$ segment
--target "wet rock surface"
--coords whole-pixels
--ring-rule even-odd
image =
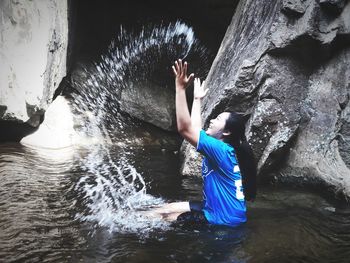
[[[121,90],[120,106],[121,110],[140,120],[153,124],[166,130],[174,130],[176,126],[174,100],[175,102],[175,96],[174,92],[170,92],[169,90],[151,83],[143,83],[146,85],[139,86],[131,85],[126,89]]]
[[[12,122],[17,123],[20,128],[22,122],[23,132],[27,126],[37,127],[40,123],[45,110],[51,102],[55,90],[58,86],[62,78],[66,73],[66,55],[68,35],[67,2],[58,0],[42,1],[17,1],[5,0],[0,2],[0,15],[2,18],[0,22],[0,55],[1,59],[0,72],[0,87],[1,89],[0,104],[1,140],[12,137],[9,133],[10,127]]]
[[[206,84],[209,92],[203,103],[203,112],[207,123],[220,112],[232,110],[251,114],[247,125],[247,137],[257,157],[260,179],[269,179],[272,173],[275,180],[300,180],[307,184],[320,183],[329,186],[332,191],[350,196],[349,143],[349,113],[350,71],[349,63],[350,55],[350,3],[346,1],[275,1],[265,2],[249,0],[240,2],[207,78]],[[185,156],[192,156],[192,148],[185,151]],[[190,171],[186,174],[198,174]],[[198,160],[197,167],[201,164]]]

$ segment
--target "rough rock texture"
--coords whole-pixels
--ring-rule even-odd
[[[175,102],[175,96],[174,92],[169,92],[169,90],[151,83],[143,83],[145,84],[139,87],[132,84],[127,88],[125,88],[121,91],[120,104],[120,109],[124,112],[128,113],[132,116],[166,130],[173,130],[176,128],[175,109],[174,100]]]
[[[192,145],[185,141],[184,141],[180,149],[180,158],[181,162],[180,173],[183,175],[195,175],[199,176],[201,173],[201,168],[202,156],[196,151]]]
[[[16,122],[24,122],[28,121],[32,126],[38,126],[40,117],[51,102],[55,89],[57,88],[62,78],[66,73],[66,60],[68,29],[67,6],[67,1],[59,0],[35,0],[31,1],[19,0],[1,0],[0,5],[0,98],[0,120],[12,120]]]
[[[257,157],[260,178],[270,180],[273,174],[275,179],[283,181],[301,181],[308,184],[321,183],[330,187],[333,191],[350,196],[350,135],[349,131],[350,125],[349,101],[350,85],[350,1],[278,0],[268,1],[246,0],[240,2],[207,78],[206,84],[210,91],[204,101],[203,110],[206,122],[223,110],[233,110],[251,114],[247,126],[247,136]],[[184,153],[193,159],[193,153]]]

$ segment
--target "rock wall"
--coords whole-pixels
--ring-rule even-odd
[[[350,196],[350,135],[349,130],[350,116],[349,112],[350,78],[350,2],[339,0],[273,0],[269,1],[243,0],[239,4],[206,81],[209,92],[204,101],[203,112],[206,123],[222,111],[232,110],[251,114],[247,126],[247,135],[257,158],[260,179],[302,182],[308,184],[321,183],[330,187],[335,192]],[[184,145],[185,164],[188,158],[193,158],[193,148]],[[183,171],[189,171],[184,164]]]
[[[1,0],[0,5],[0,113],[0,120],[19,122],[26,122],[35,127],[39,125],[42,115],[52,100],[53,94],[55,90],[66,73],[66,61],[68,34],[67,1],[63,0],[35,0],[31,1],[23,0]]]

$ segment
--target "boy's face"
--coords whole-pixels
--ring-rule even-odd
[[[220,140],[223,138],[223,134],[227,118],[228,119],[230,115],[230,113],[228,112],[224,112],[220,114],[214,119],[210,120],[210,124],[207,130],[206,129],[206,134],[211,136]]]

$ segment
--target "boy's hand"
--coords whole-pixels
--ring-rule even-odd
[[[207,94],[208,90],[209,89],[205,89],[204,91],[204,85],[205,81],[204,81],[201,83],[199,78],[195,78],[194,81],[194,99],[201,99]]]
[[[173,71],[175,76],[175,80],[176,88],[179,89],[186,89],[187,87],[193,79],[194,78],[194,74],[193,73],[188,76],[187,75],[187,62],[182,63],[181,59],[177,59],[179,60],[175,61],[175,66],[172,66]]]

